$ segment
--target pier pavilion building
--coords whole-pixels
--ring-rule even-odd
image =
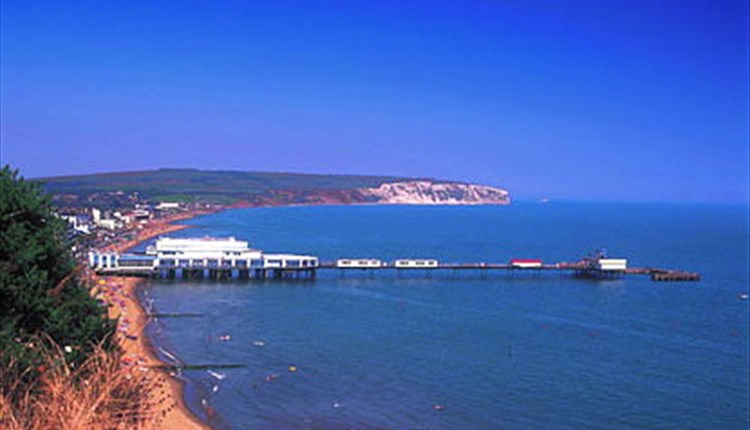
[[[317,257],[308,255],[284,254],[269,254],[257,249],[250,248],[249,243],[232,237],[220,238],[203,237],[205,238],[158,238],[154,245],[148,247],[145,254],[124,254],[93,252],[89,254],[89,265],[99,272],[115,274],[119,273],[138,274],[168,278],[245,278],[288,277],[313,276],[319,264]]]

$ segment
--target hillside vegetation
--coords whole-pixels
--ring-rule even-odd
[[[93,349],[94,345],[100,344],[111,337],[115,326],[106,318],[106,311],[89,295],[89,290],[78,277],[67,236],[67,223],[54,215],[48,196],[44,195],[36,184],[26,181],[6,165],[0,172],[0,367],[3,371],[0,383],[4,377],[33,379],[35,375],[26,369],[35,368],[40,358],[32,340],[40,336],[48,336],[56,343],[72,348],[66,359],[75,363],[81,363]]]
[[[152,401],[148,394],[152,392],[155,381],[143,372],[121,366],[121,352],[114,343],[114,324],[107,317],[105,308],[91,295],[88,287],[79,275],[66,238],[67,227],[64,221],[55,216],[48,197],[41,192],[38,185],[24,180],[15,170],[6,165],[0,171],[0,429],[16,430],[99,429],[136,429],[153,427]]]
[[[126,194],[137,192],[139,197],[150,200],[193,201],[228,204],[240,201],[257,202],[280,191],[309,192],[343,190],[377,187],[384,183],[416,179],[387,176],[335,175],[285,173],[224,171],[207,171],[192,169],[158,169],[160,170],[56,177],[38,179],[43,185],[46,191],[57,196],[65,196],[69,199],[82,201],[94,194],[108,193],[121,191]]]

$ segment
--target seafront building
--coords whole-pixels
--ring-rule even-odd
[[[220,238],[158,238],[154,245],[148,247],[145,254],[125,254],[94,252],[89,253],[89,265],[97,271],[119,273],[125,272],[168,278],[196,278],[253,277],[264,278],[268,276],[283,277],[292,274],[314,274],[314,269],[318,267],[318,258],[310,255],[282,254],[265,253],[261,250],[250,248],[249,243],[232,237]]]

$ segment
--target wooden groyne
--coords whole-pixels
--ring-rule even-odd
[[[205,315],[201,313],[183,312],[185,313],[152,313],[148,314],[148,318],[187,318],[204,317]]]
[[[188,364],[172,365],[160,364],[151,366],[151,367],[169,371],[197,370],[225,369],[243,368],[248,366],[245,364],[224,364],[218,363],[216,364]]]

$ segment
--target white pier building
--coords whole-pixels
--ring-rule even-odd
[[[196,278],[257,277],[258,278],[308,275],[312,277],[319,264],[317,256],[286,254],[270,254],[250,247],[247,241],[238,240],[234,237],[220,238],[159,238],[154,245],[148,247],[145,254],[122,254],[91,252],[89,256],[89,265],[101,273],[134,273],[150,274],[161,277]]]

